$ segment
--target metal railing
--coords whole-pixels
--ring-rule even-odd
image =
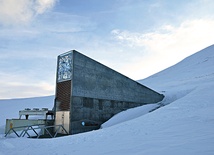
[[[30,138],[32,137],[29,133],[29,131],[33,131],[36,135],[36,138],[40,138],[40,137],[45,134],[42,134],[41,131],[42,131],[46,132],[49,137],[50,135],[50,138],[55,138],[59,133],[60,129],[63,129],[60,131],[64,131],[66,134],[64,135],[69,135],[69,134],[63,126],[64,125],[58,125],[46,126],[43,124],[38,124],[36,125],[24,126],[14,127],[10,128],[6,134],[5,135],[6,138],[8,134],[9,135],[12,131],[13,134],[14,132],[17,137],[25,137],[23,136],[27,135],[29,139]],[[17,134],[19,133],[15,130],[20,128],[24,128],[23,131],[22,129],[20,134]],[[54,131],[52,135],[51,132],[47,129],[51,129],[49,128],[55,128],[55,133]],[[38,132],[35,130],[40,129],[40,131]],[[35,137],[34,135],[33,137]]]

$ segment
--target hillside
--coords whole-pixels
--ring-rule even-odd
[[[108,121],[106,126],[99,130],[86,133],[51,139],[41,139],[13,138],[4,138],[2,130],[0,132],[0,155],[12,154],[16,155],[23,154],[67,154],[78,155],[93,154],[98,155],[103,154],[116,155],[120,154],[127,155],[185,155],[213,155],[214,153],[214,102],[214,46],[211,46],[188,57],[177,64],[147,78],[139,81],[141,83],[166,95],[163,101],[164,106],[152,112],[148,113],[148,107],[146,106],[136,108],[125,111],[117,115]],[[17,111],[23,108],[29,107],[29,102],[23,99],[18,104],[16,101],[4,100],[0,100],[0,104],[1,122],[0,127],[3,128],[4,124],[2,121],[6,118],[14,117],[14,111]],[[39,106],[51,108],[51,103],[46,103],[41,100]],[[48,97],[48,101],[52,100],[54,98]],[[126,117],[125,119],[120,119]]]
[[[187,83],[189,88],[191,83],[192,87],[194,87],[203,84],[213,78],[214,74],[214,45],[212,45],[186,58],[180,62],[166,69],[147,78],[142,80],[139,80],[139,82],[159,90],[168,88],[166,89],[172,90],[174,86],[178,87],[182,87],[186,85]]]

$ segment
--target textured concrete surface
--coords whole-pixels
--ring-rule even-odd
[[[156,92],[149,88],[144,86],[137,82],[121,74],[98,62],[76,51],[72,51],[72,77],[70,81],[71,90],[60,89],[56,88],[56,94],[62,94],[55,97],[61,99],[66,98],[70,102],[64,101],[59,101],[64,107],[68,107],[70,111],[70,134],[74,134],[82,132],[89,131],[94,129],[98,129],[100,125],[109,119],[114,115],[124,110],[146,104],[156,103],[162,100],[164,96]],[[60,83],[62,84],[57,83],[57,85],[61,85],[67,81],[65,81]],[[70,98],[65,96],[67,94],[71,94]],[[70,91],[69,93],[62,91]]]

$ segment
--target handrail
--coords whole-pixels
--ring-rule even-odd
[[[45,130],[51,138],[55,138],[59,132],[59,129],[62,128],[62,131],[63,129],[68,136],[69,134],[66,130],[63,125],[56,125],[46,126],[43,124],[38,124],[36,125],[23,126],[15,127],[10,128],[6,134],[5,135],[6,138],[8,134],[12,131],[16,134],[17,137],[24,137],[27,133],[29,139],[31,137],[29,133],[28,132],[28,131],[33,130],[33,132],[37,135],[36,138],[38,138],[42,135],[41,133],[37,133],[35,129],[38,129]],[[55,128],[58,127],[56,130],[56,132],[54,134],[53,136],[49,131],[48,128]],[[20,134],[18,134],[16,130],[14,130],[18,128],[24,128]]]

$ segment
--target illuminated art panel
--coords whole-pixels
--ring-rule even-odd
[[[60,55],[58,57],[58,65],[57,78],[57,82],[65,81],[68,80],[72,79],[72,53],[70,52],[68,53],[64,53],[66,54]]]

